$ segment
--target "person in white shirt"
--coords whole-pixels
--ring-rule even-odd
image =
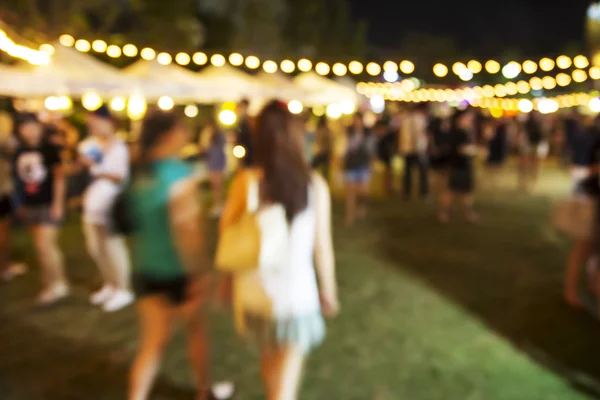
[[[102,305],[106,312],[117,311],[131,304],[134,298],[129,285],[130,261],[125,239],[113,230],[112,212],[116,201],[130,175],[129,156],[128,145],[115,135],[114,121],[107,108],[103,106],[97,110],[88,114],[87,121],[89,132],[93,137],[84,142],[80,148],[80,162],[89,168],[93,180],[85,192],[83,200],[83,228],[88,252],[99,268],[104,281],[103,287],[91,296],[90,301],[95,305]]]
[[[413,170],[416,166],[419,170],[420,184],[420,194],[421,198],[426,199],[429,194],[429,168],[428,147],[429,143],[428,136],[428,127],[427,106],[424,104],[419,104],[412,110],[406,113],[401,120],[399,133],[400,153],[404,155],[405,164],[404,167],[404,196],[409,200],[412,194],[412,178]]]

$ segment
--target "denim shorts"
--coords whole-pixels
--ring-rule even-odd
[[[371,177],[371,172],[369,168],[361,168],[359,169],[345,170],[345,181],[348,183],[365,183],[369,181]]]

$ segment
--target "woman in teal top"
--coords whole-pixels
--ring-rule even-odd
[[[188,133],[178,119],[171,113],[156,112],[145,118],[139,143],[139,160],[134,170],[131,188],[128,193],[131,211],[135,217],[134,250],[134,287],[138,300],[141,328],[141,343],[131,371],[129,400],[146,400],[149,396],[151,387],[159,367],[161,357],[170,336],[174,320],[179,316],[184,322],[188,332],[190,357],[199,392],[199,399],[210,399],[209,382],[207,367],[207,336],[205,331],[204,314],[198,310],[208,295],[208,275],[202,246],[203,234],[196,182],[193,178],[191,169],[178,158],[181,150],[188,141]]]

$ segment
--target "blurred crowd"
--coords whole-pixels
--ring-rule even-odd
[[[574,192],[596,200],[600,194],[598,172],[600,136],[596,119],[576,113],[545,115],[534,113],[493,119],[474,109],[438,111],[419,104],[381,115],[358,112],[341,120],[291,114],[284,103],[269,102],[255,118],[248,115],[249,100],[242,100],[237,107],[237,128],[229,129],[209,118],[198,135],[192,135],[184,122],[174,112],[150,111],[133,140],[127,142],[117,130],[118,122],[105,105],[85,115],[85,135],[68,121],[32,113],[0,114],[0,274],[8,281],[26,272],[26,265],[8,260],[10,231],[17,225],[27,228],[36,251],[41,280],[40,305],[52,305],[71,294],[64,254],[59,243],[59,233],[69,209],[79,210],[87,251],[97,267],[104,284],[90,295],[90,303],[114,313],[137,301],[141,327],[140,347],[131,371],[129,400],[147,399],[175,320],[182,320],[189,335],[190,359],[201,399],[230,397],[233,389],[227,385],[212,385],[207,363],[209,342],[205,329],[205,305],[215,290],[220,301],[231,305],[239,334],[255,342],[260,350],[263,379],[269,399],[296,399],[304,357],[325,338],[325,317],[335,316],[339,310],[332,239],[330,185],[343,188],[345,222],[349,226],[366,217],[373,190],[373,174],[382,176],[382,191],[387,197],[399,190],[404,201],[411,201],[416,194],[422,202],[435,202],[439,223],[451,222],[455,203],[459,204],[467,222],[478,222],[474,198],[482,174],[488,186],[498,189],[506,176],[505,166],[516,163],[515,188],[534,191],[546,157],[557,159],[572,176]],[[566,300],[575,306],[580,303],[577,291],[582,265],[587,263],[592,288],[600,287],[594,262],[597,235],[576,240],[567,267]],[[237,246],[217,250],[222,255],[243,254],[245,242],[259,247],[256,261],[240,260],[220,267],[219,279],[214,280],[212,255],[206,253],[205,214],[219,219],[220,246],[226,246],[231,235],[243,235]],[[211,193],[209,205],[199,197],[202,181]],[[132,236],[133,247],[128,247],[127,236]],[[265,261],[277,254],[278,262]],[[243,269],[244,262],[257,265]]]

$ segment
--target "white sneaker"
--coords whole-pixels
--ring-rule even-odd
[[[51,305],[69,296],[70,292],[69,286],[65,283],[57,283],[43,290],[40,294],[38,298],[38,303],[42,306],[46,306]]]
[[[101,289],[94,293],[90,297],[90,302],[94,305],[98,306],[104,304],[113,297],[115,293],[115,289],[110,285],[104,285]]]
[[[122,290],[117,290],[109,300],[105,302],[103,307],[104,311],[110,313],[118,311],[132,304],[135,298],[131,292]]]

